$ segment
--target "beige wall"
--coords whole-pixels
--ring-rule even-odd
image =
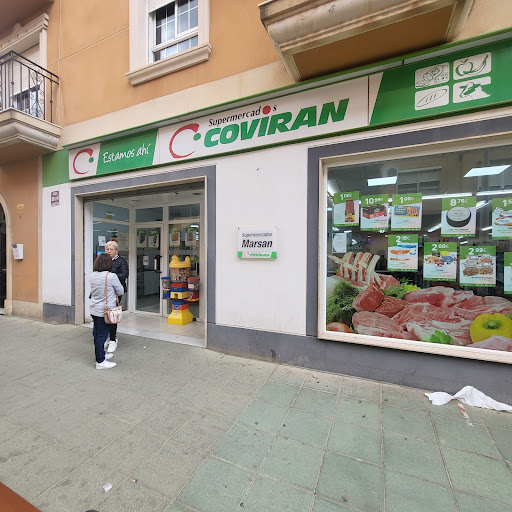
[[[212,50],[209,61],[133,87],[125,75],[129,70],[129,55],[128,2],[124,0],[89,0],[85,3],[81,0],[56,0],[49,9],[50,21],[48,32],[48,69],[60,76],[60,112],[56,123],[65,126],[77,123],[153,99],[224,78],[274,62],[279,62],[279,58],[260,20],[257,0],[214,0],[210,2],[210,42]],[[217,103],[213,94],[210,104]],[[245,93],[240,89],[238,98]]]
[[[512,24],[512,1],[508,0],[474,0],[473,5],[463,29],[455,36],[454,40],[457,41],[487,33],[497,31],[503,29],[510,28]]]
[[[0,167],[0,194],[6,211],[8,239],[12,243],[24,243],[24,260],[10,260],[11,269],[10,273],[11,277],[12,292],[9,298],[15,301],[21,301],[39,303],[39,227],[38,223],[40,206],[40,185],[38,165],[38,159],[13,163]],[[18,212],[18,205],[24,205],[22,214]],[[12,252],[8,246],[7,251]]]

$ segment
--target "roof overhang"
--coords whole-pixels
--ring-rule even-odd
[[[260,17],[287,70],[295,80],[299,81],[357,67],[436,46],[453,40],[453,36],[462,28],[474,0],[354,0],[269,0],[259,5]]]

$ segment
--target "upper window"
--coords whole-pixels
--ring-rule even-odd
[[[126,75],[133,86],[208,60],[211,50],[209,42],[209,0],[147,0],[143,2],[139,0],[130,0],[130,70]]]
[[[151,34],[152,39],[151,60],[157,61],[163,58],[170,56],[198,45],[198,0],[179,0],[170,3],[154,11],[150,14]]]

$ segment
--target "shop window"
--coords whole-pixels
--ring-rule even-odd
[[[130,72],[126,74],[133,86],[208,60],[211,50],[209,43],[209,0],[150,0],[143,2],[136,0],[130,0]]]
[[[326,167],[324,176],[327,189],[324,238],[325,292],[322,296],[325,316],[320,319],[319,335],[327,338],[390,347],[512,362],[504,355],[512,349],[512,145],[350,165]]]

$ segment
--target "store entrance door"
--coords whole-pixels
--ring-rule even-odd
[[[136,226],[136,267],[137,271],[136,282],[136,302],[135,307],[136,311],[162,314],[161,309],[161,284],[162,266],[167,259],[165,252],[165,246],[162,242],[163,224],[142,225],[140,224]]]

